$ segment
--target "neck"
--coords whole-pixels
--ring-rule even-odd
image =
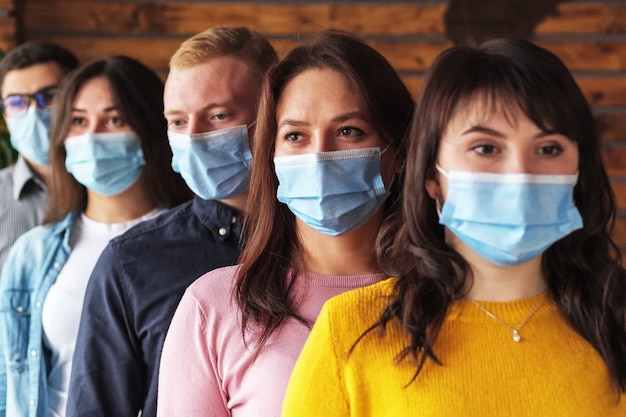
[[[243,193],[237,195],[230,198],[217,200],[218,201],[236,210],[241,213],[246,213],[247,200],[248,196],[248,191],[244,191]]]
[[[38,164],[27,158],[23,157],[29,167],[35,176],[46,184],[48,183],[51,176],[51,167],[46,165]]]
[[[296,229],[303,249],[305,265],[308,271],[328,275],[361,275],[378,273],[382,272],[376,263],[375,244],[378,229],[382,221],[383,210],[381,209],[376,215],[354,231],[335,237],[325,235],[316,231],[296,218]]]
[[[470,267],[472,275],[471,287],[468,291],[466,298],[473,300],[488,301],[510,301],[533,297],[548,290],[541,266],[541,255],[520,265],[510,266],[502,266],[494,264],[479,255],[467,247],[448,231],[447,240],[452,247],[459,252],[468,263]]]
[[[141,179],[128,189],[121,193],[112,196],[108,196],[96,193],[91,190],[87,189],[87,203],[85,211],[86,216],[96,221],[109,224],[126,222],[141,217],[156,208],[156,205],[146,192]]]

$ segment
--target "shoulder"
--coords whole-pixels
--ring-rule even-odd
[[[11,180],[15,169],[15,165],[10,165],[10,166],[0,169],[0,181],[4,182],[5,181]]]
[[[211,303],[223,300],[225,296],[230,297],[234,289],[235,277],[238,269],[238,265],[218,268],[208,272],[198,278],[188,287],[187,292],[195,299],[203,303]]]
[[[132,243],[137,240],[155,241],[156,236],[169,233],[173,230],[184,231],[178,230],[182,225],[186,224],[193,215],[191,208],[191,202],[187,202],[168,210],[153,218],[142,222],[136,225],[121,235],[111,240],[112,245],[119,246],[128,243]]]
[[[325,308],[332,311],[343,310],[359,312],[366,312],[371,311],[373,306],[378,306],[382,308],[386,305],[389,298],[392,294],[397,279],[390,278],[374,284],[348,291],[332,298],[327,302]]]
[[[178,306],[176,314],[185,317],[201,317],[206,326],[210,326],[213,330],[217,332],[222,329],[231,327],[225,323],[231,322],[234,323],[238,321],[237,307],[233,297],[234,282],[237,266],[230,266],[215,269],[201,276],[188,286]]]
[[[332,298],[326,302],[320,315],[320,319],[326,320],[328,325],[332,327],[334,332],[340,333],[349,333],[358,336],[361,334],[378,320],[389,299],[393,292],[394,285],[397,280],[394,278],[389,278],[378,283],[346,292]]]
[[[11,166],[0,169],[0,200],[12,199],[13,193],[13,179],[15,167],[16,166],[12,165]]]

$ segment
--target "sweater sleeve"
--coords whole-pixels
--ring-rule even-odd
[[[328,302],[323,308],[300,355],[290,379],[283,405],[282,417],[349,416],[350,412],[343,379],[342,361],[335,348],[331,319],[332,315]]]
[[[100,257],[91,275],[86,292],[72,368],[67,413],[67,417],[92,416],[136,416],[143,405],[144,381],[141,361],[137,359],[140,355],[125,313],[126,308],[119,282],[123,279],[116,265],[114,252],[109,244]]]
[[[221,379],[217,371],[216,354],[210,343],[210,339],[207,335],[207,316],[189,288],[185,293],[174,315],[165,340],[162,353],[159,374],[157,409],[157,417],[203,416],[222,417],[230,417],[230,412],[227,407],[227,399],[221,384]]]

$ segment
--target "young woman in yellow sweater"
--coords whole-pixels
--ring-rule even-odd
[[[392,263],[386,267],[398,277],[339,296],[326,303],[295,368],[284,402],[283,416],[626,416],[626,332],[625,328],[626,276],[618,251],[610,237],[616,206],[602,161],[590,108],[567,68],[553,53],[525,41],[495,40],[476,47],[454,46],[438,57],[427,76],[413,122],[407,166],[402,219],[380,238],[382,253],[392,253]]]

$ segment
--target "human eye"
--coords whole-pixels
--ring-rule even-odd
[[[28,107],[31,99],[27,96],[21,95],[10,95],[2,100],[2,106],[7,115],[11,115],[20,113],[25,111]]]
[[[283,140],[287,142],[294,143],[295,143],[299,142],[303,140],[303,134],[299,132],[291,131],[283,134]]]
[[[231,114],[225,113],[218,113],[211,116],[211,120],[222,121],[227,119],[230,115]]]
[[[87,120],[85,117],[79,116],[72,116],[70,122],[71,125],[74,126],[84,126],[87,124]]]
[[[47,88],[35,94],[39,107],[44,108],[49,108],[57,96],[59,91],[59,87],[50,87],[52,88]]]
[[[126,123],[124,119],[118,114],[114,114],[116,115],[111,115],[108,120],[108,124],[115,127],[120,127],[125,125]]]
[[[185,120],[181,119],[170,119],[172,120],[168,120],[167,123],[169,127],[174,127],[178,128],[184,126],[186,122]]]
[[[548,145],[542,146],[538,149],[538,153],[541,155],[548,156],[556,156],[562,153],[563,151],[563,147],[558,144],[550,144]]]
[[[352,126],[344,126],[339,129],[338,134],[339,136],[352,137],[356,137],[364,135],[364,131],[356,127]]]
[[[497,148],[494,145],[488,144],[480,144],[472,147],[471,149],[475,152],[481,155],[492,155],[498,152]]]

